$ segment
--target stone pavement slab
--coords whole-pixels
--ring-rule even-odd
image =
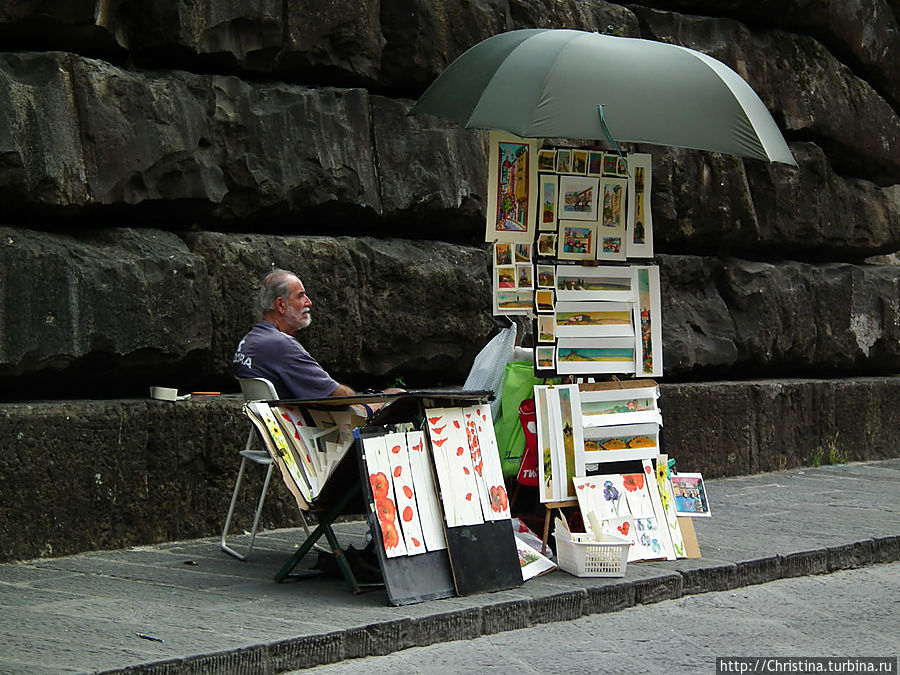
[[[353,595],[341,579],[314,578],[275,584],[273,577],[304,536],[299,528],[261,533],[249,562],[243,563],[221,552],[214,538],[0,565],[0,673],[117,673],[278,672],[445,641],[464,639],[699,593],[898,560],[900,556],[900,459],[707,480],[712,518],[694,518],[702,559],[629,564],[623,579],[576,578],[560,570],[529,581],[517,589],[391,608],[383,588]],[[334,526],[342,545],[363,546],[366,528],[363,522],[343,522]],[[300,564],[310,568],[316,559],[312,553]]]

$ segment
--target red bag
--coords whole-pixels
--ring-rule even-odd
[[[519,416],[525,438],[525,450],[523,454],[517,478],[519,484],[527,486],[538,486],[538,457],[536,427],[535,400],[531,398],[523,401],[519,407]]]

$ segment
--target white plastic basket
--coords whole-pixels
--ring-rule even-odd
[[[616,536],[601,534],[601,541],[595,540],[594,535],[586,533],[571,533],[572,540],[554,531],[557,548],[557,561],[560,568],[573,575],[580,577],[622,577],[625,573],[628,553],[631,542]]]

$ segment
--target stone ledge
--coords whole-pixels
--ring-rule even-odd
[[[238,471],[238,451],[244,447],[250,425],[243,417],[239,395],[195,398],[174,404],[148,400],[90,400],[0,404],[0,540],[6,544],[0,551],[0,562],[219,535]],[[896,457],[900,451],[900,431],[891,422],[900,402],[900,378],[869,378],[852,380],[773,380],[741,382],[662,384],[660,404],[665,422],[662,439],[663,449],[684,470],[697,470],[709,478],[741,475],[839,461],[861,461]],[[295,505],[280,480],[273,482],[260,525],[263,529],[299,526]],[[263,474],[249,471],[235,512],[234,529],[248,528]],[[772,560],[772,569],[739,564],[734,573],[736,584],[782,576],[802,561]],[[822,570],[853,564],[846,551],[823,551],[815,567]],[[876,542],[872,559],[896,557],[899,542]],[[618,606],[626,600],[590,595],[582,601],[586,607]],[[697,581],[686,577],[686,588],[693,588]]]

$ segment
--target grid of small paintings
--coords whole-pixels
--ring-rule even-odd
[[[540,142],[491,131],[486,241],[493,243],[493,314],[524,315],[534,319],[535,367],[538,376],[622,374],[659,377],[662,371],[659,269],[652,264],[653,250],[652,216],[650,206],[651,156],[643,153],[612,153],[590,148],[538,147]]]

